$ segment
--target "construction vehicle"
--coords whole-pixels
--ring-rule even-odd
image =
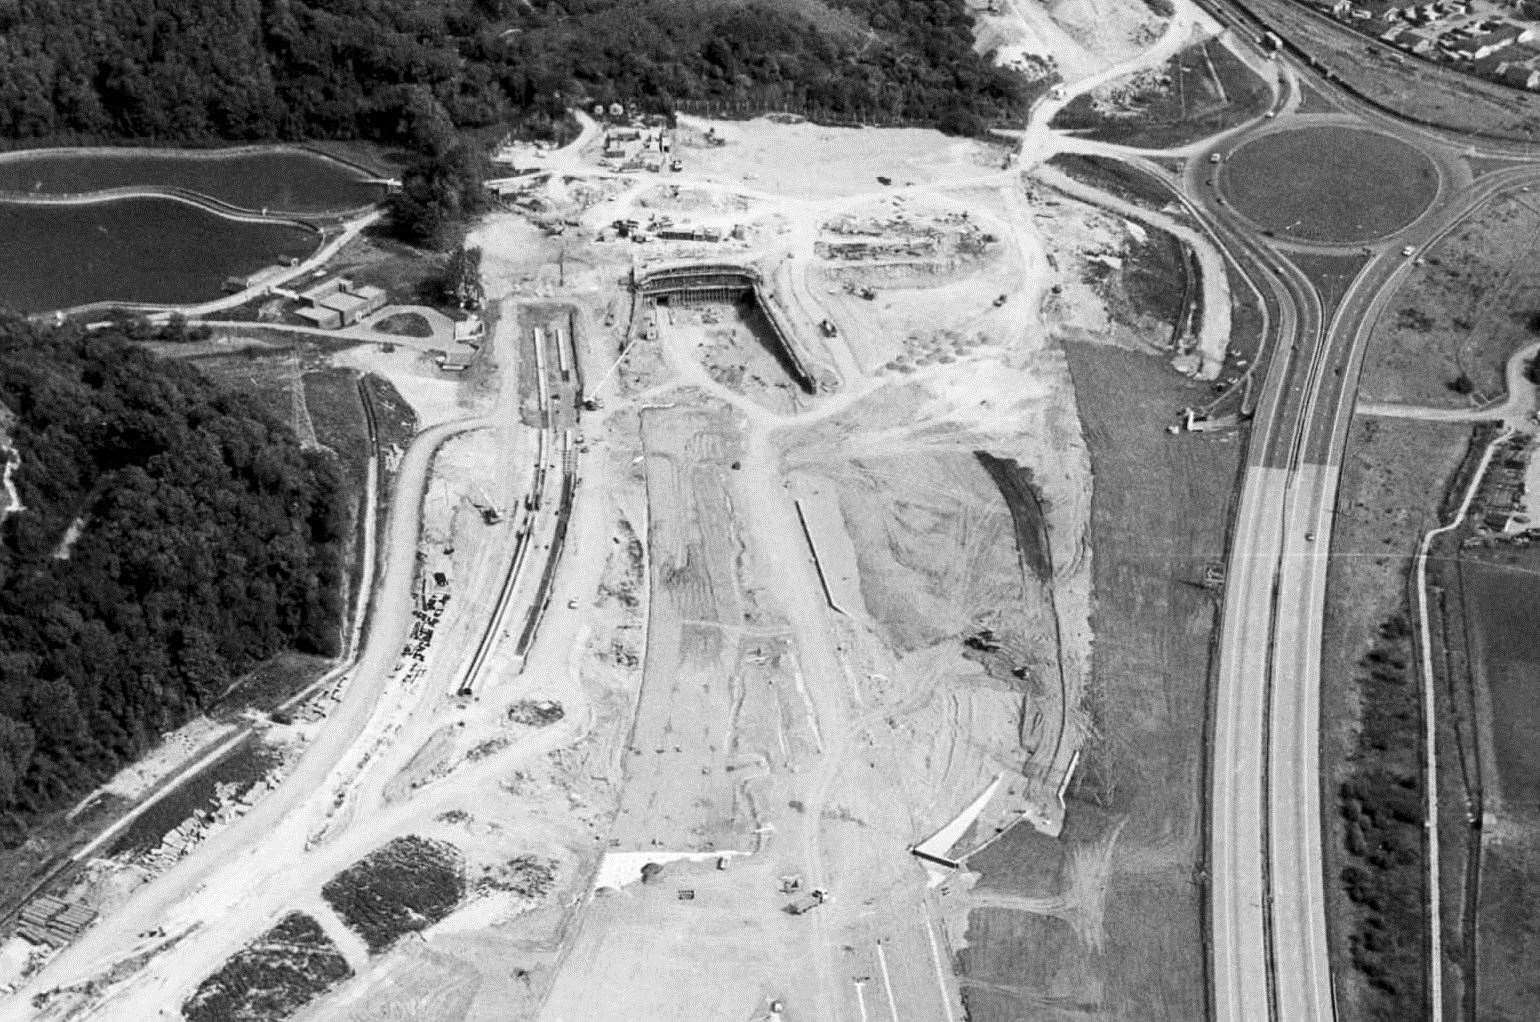
[[[471,501],[482,516],[485,524],[494,525],[500,522],[503,516],[484,488],[480,492],[481,501]]]
[[[683,163],[681,159],[676,158],[671,160],[669,166],[671,172],[681,172],[683,169]]]
[[[993,300],[993,306],[998,308],[1007,303],[1007,294],[1002,294]]]
[[[791,875],[783,875],[780,879],[779,891],[783,894],[790,894],[800,890],[802,883],[801,875],[793,874]]]
[[[868,286],[862,286],[859,291],[859,295],[862,299],[869,300],[874,300],[877,295],[876,290]]]
[[[829,319],[825,318],[820,325],[821,331],[825,337],[836,337],[838,332],[834,323]]]
[[[786,905],[786,911],[793,915],[803,915],[824,903],[827,897],[827,892],[821,888],[814,888],[807,894]]]

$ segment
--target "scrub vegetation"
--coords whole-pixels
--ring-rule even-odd
[[[393,840],[340,873],[323,887],[322,895],[349,927],[362,937],[372,953],[383,952],[408,933],[423,930],[451,914],[466,893],[463,856],[454,845],[411,835]]]
[[[298,911],[285,916],[279,924],[229,959],[219,971],[202,982],[183,1006],[183,1016],[191,1022],[269,1022],[288,1018],[312,999],[353,974],[349,965],[315,920]]]

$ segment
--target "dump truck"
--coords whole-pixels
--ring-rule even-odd
[[[793,915],[803,915],[822,904],[826,899],[826,891],[821,888],[815,888],[802,897],[793,901],[786,906],[786,911]]]

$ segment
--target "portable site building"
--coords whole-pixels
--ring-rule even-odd
[[[333,310],[339,314],[342,326],[352,325],[360,320],[367,312],[368,300],[358,295],[346,292],[339,292],[324,298],[318,303],[319,307]]]

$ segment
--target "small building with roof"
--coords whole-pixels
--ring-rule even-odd
[[[338,329],[342,324],[341,314],[336,310],[323,306],[303,306],[293,310],[295,315],[300,318],[311,322],[314,326],[325,329]]]
[[[349,279],[342,277],[333,277],[324,280],[308,288],[298,292],[300,300],[307,305],[314,306],[320,304],[323,299],[352,287],[352,283]]]
[[[317,304],[319,308],[335,310],[340,316],[342,326],[355,325],[367,312],[368,299],[348,292],[337,292],[321,299]]]

